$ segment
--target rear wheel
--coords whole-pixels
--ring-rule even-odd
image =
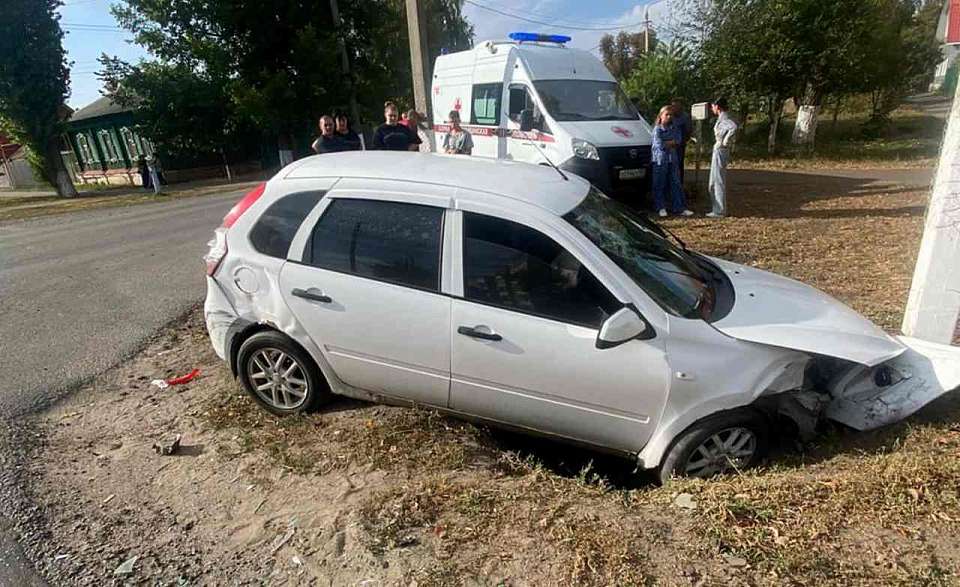
[[[274,414],[283,415],[306,412],[314,409],[329,398],[330,393],[328,385],[311,357],[287,337],[277,332],[269,331],[255,334],[245,341],[239,349],[237,363],[240,382],[249,394],[263,407]]]
[[[695,477],[706,478],[743,470],[755,465],[766,452],[767,444],[767,425],[762,415],[752,410],[745,409],[711,416],[692,425],[679,436],[668,451],[657,472],[658,481],[665,483],[672,477]]]

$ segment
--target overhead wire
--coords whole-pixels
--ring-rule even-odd
[[[557,24],[541,20],[534,19],[521,15],[511,13],[487,6],[479,3],[473,0],[464,0],[464,2],[478,8],[510,18],[544,26],[552,26],[562,29],[590,31],[603,31],[620,30],[643,24],[643,22],[636,23],[614,27],[607,26],[595,27],[588,27]]]

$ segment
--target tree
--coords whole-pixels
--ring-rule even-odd
[[[599,46],[603,62],[607,68],[617,79],[622,80],[629,76],[634,69],[639,60],[643,58],[646,52],[645,32],[631,33],[621,31],[615,36],[611,34],[604,34],[601,38]],[[651,31],[649,44],[650,52],[654,51],[657,46],[656,32]]]
[[[916,0],[882,0],[878,4],[868,50],[872,58],[866,61],[861,69],[854,73],[851,84],[855,89],[869,94],[871,101],[871,115],[867,125],[867,132],[876,132],[886,123],[888,115],[901,104],[904,98],[912,92],[924,90],[929,84],[933,71],[931,65],[941,61],[939,45],[935,37],[939,11],[936,6],[919,7]]]
[[[385,99],[406,98],[411,92],[411,79],[403,0],[371,0],[339,3],[340,26],[336,29],[329,2],[311,3],[308,9],[301,0],[279,0],[268,2],[253,0],[124,0],[113,9],[120,23],[135,34],[136,41],[146,47],[168,71],[204,82],[198,86],[222,95],[225,112],[221,113],[223,120],[247,121],[276,139],[281,150],[308,145],[318,116],[336,109],[348,110],[354,88],[362,115],[378,121]],[[458,50],[468,47],[472,39],[472,29],[461,14],[462,0],[429,0],[426,4],[431,54],[438,55],[441,49]],[[129,87],[133,93],[158,92],[160,86],[143,77],[112,80],[117,87]],[[351,74],[348,80],[343,67],[341,44],[346,48]],[[144,104],[160,105],[159,100],[145,100]]]
[[[41,177],[52,185],[61,197],[75,197],[77,193],[60,154],[61,138],[66,110],[65,101],[69,96],[69,75],[62,45],[63,34],[56,11],[62,0],[5,0],[0,23],[0,127],[13,138],[30,149],[32,156],[31,162]]]
[[[791,37],[792,17],[783,9],[782,2],[756,2],[752,0],[721,0],[706,13],[703,21],[703,43],[701,47],[704,72],[714,93],[724,95],[736,103],[760,102],[764,104],[768,122],[768,153],[776,150],[776,140],[784,102],[793,92],[800,74],[797,64],[797,47]]]
[[[690,50],[682,45],[674,43],[668,46],[659,45],[657,49],[639,60],[622,84],[627,95],[638,103],[642,115],[649,121],[654,120],[660,108],[670,103],[673,98],[679,98],[689,103],[701,94],[697,68]]]
[[[115,102],[133,110],[135,114],[135,123],[140,134],[149,138],[164,156],[166,165],[176,167],[179,161],[221,161],[225,164],[256,151],[256,143],[250,139],[260,139],[250,120],[236,113],[226,92],[229,85],[203,71],[197,71],[179,64],[160,63],[155,61],[132,65],[104,55],[100,59],[103,68],[101,75],[107,90]]]

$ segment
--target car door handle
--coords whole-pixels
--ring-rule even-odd
[[[491,333],[480,331],[475,327],[459,326],[457,332],[460,334],[471,337],[491,341],[502,341],[502,336],[498,334],[490,332]]]
[[[313,291],[296,288],[290,293],[295,296],[314,301],[325,303],[332,303],[332,298],[319,291]]]

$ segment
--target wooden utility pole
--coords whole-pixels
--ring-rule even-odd
[[[342,28],[342,23],[339,12],[337,0],[330,0],[332,18],[336,32],[338,45],[341,56],[341,65],[347,85],[351,122],[356,125],[360,124],[359,111],[357,103],[356,88],[351,69],[350,61],[345,41],[345,34]]]
[[[951,109],[941,149],[940,159],[926,215],[925,226],[902,326],[904,334],[929,341],[948,344],[960,337],[960,87],[958,87]]]
[[[416,110],[426,115],[426,120],[429,124],[433,119],[428,90],[430,86],[429,75],[430,66],[428,52],[426,21],[423,12],[423,6],[421,0],[406,0],[406,12],[407,18],[414,94]]]

